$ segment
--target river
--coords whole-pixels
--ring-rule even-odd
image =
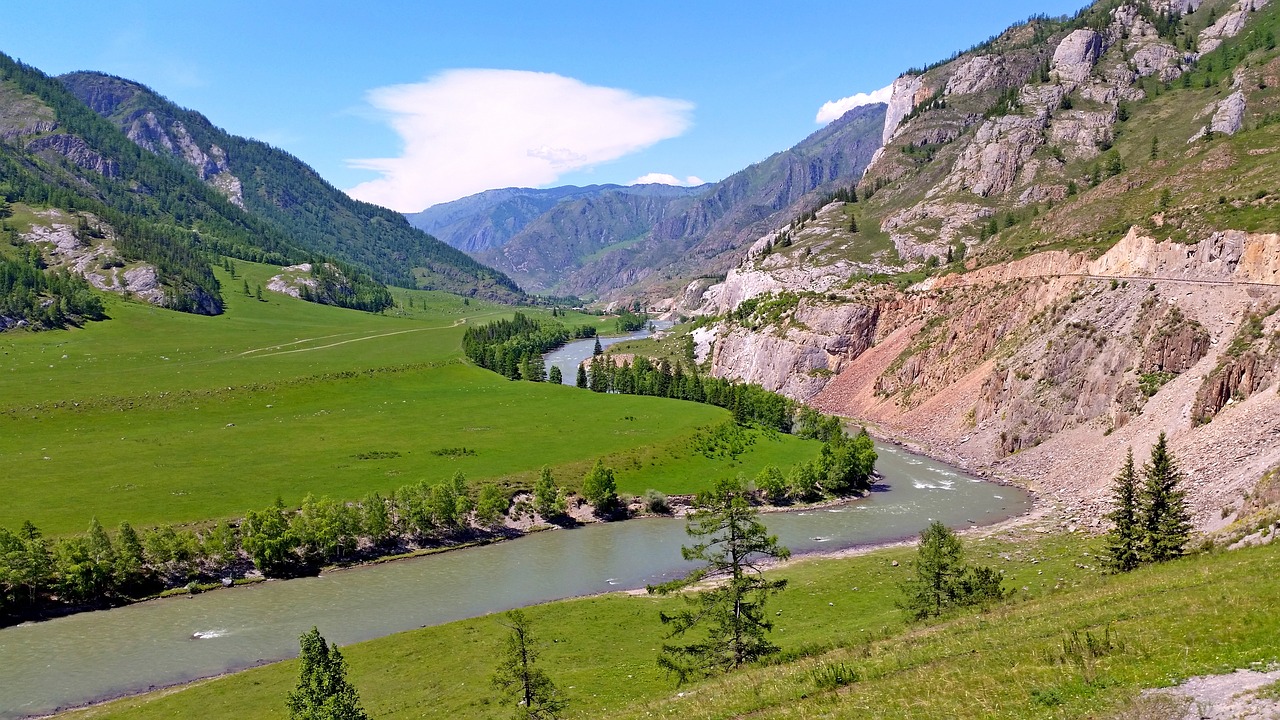
[[[276,582],[146,602],[126,607],[74,615],[0,630],[0,718],[17,718],[295,656],[298,636],[316,624],[328,640],[347,644],[421,627],[556,599],[640,587],[688,572],[679,550],[687,540],[682,519],[645,519],[537,533],[517,540],[430,556],[326,573],[318,577]],[[1028,510],[1030,498],[1020,489],[993,484],[892,446],[880,445],[878,467],[885,479],[868,498],[839,507],[765,515],[766,525],[796,554],[827,551],[909,538],[935,518],[955,527],[991,523]]]
[[[574,341],[544,356],[544,363],[549,372],[551,367],[559,367],[562,374],[562,384],[575,385],[577,369],[582,362],[592,357],[596,338],[586,340]],[[622,342],[649,337],[652,333],[647,328],[620,336],[598,338],[603,349]],[[671,327],[671,321],[654,320],[649,323],[658,330],[664,330]]]

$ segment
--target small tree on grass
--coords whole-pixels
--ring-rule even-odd
[[[1161,562],[1181,556],[1190,534],[1191,524],[1185,501],[1185,494],[1180,488],[1182,474],[1173,456],[1168,450],[1166,436],[1162,431],[1156,445],[1152,448],[1150,460],[1143,467],[1144,483],[1140,496],[1140,520],[1143,537],[1140,554],[1143,562]]]
[[[603,465],[602,461],[598,459],[592,469],[584,479],[582,495],[594,508],[596,515],[606,517],[613,515],[620,509],[620,502],[617,494],[616,483],[613,470]]]
[[[562,490],[556,485],[551,470],[545,466],[541,469],[539,477],[534,486],[534,511],[544,519],[558,516],[564,514],[566,510],[566,503]]]
[[[1000,573],[988,567],[965,565],[962,545],[959,538],[941,522],[935,521],[921,533],[916,560],[912,563],[915,574],[902,584],[903,598],[899,605],[916,619],[938,616],[952,607],[983,604],[1003,598],[1005,594]]]
[[[536,664],[539,652],[527,618],[520,610],[512,610],[505,614],[508,622],[503,624],[511,631],[506,640],[501,660],[492,679],[494,686],[504,691],[517,705],[516,718],[526,719],[556,718],[568,703],[560,694],[552,681]]]
[[[676,675],[678,682],[740,667],[778,651],[764,636],[773,628],[764,611],[768,597],[786,588],[786,579],[766,579],[762,574],[762,562],[789,558],[789,549],[779,545],[776,536],[768,534],[755,509],[748,504],[745,483],[740,479],[718,481],[713,491],[698,496],[694,514],[689,517],[686,532],[698,541],[681,549],[685,560],[707,563],[684,578],[649,588],[650,593],[666,594],[686,589],[705,580],[717,581],[711,588],[683,595],[687,608],[676,613],[660,613],[661,622],[672,627],[670,637],[682,637],[698,626],[705,630],[706,638],[683,645],[664,644],[658,660],[659,666]]]
[[[367,720],[368,716],[360,705],[357,690],[346,680],[346,664],[336,645],[327,644],[316,627],[300,637],[299,680],[295,690],[289,693],[286,703],[290,720]]]
[[[548,372],[548,382],[558,385],[563,383],[563,375],[561,369],[557,366],[552,365]]]
[[[1114,480],[1112,497],[1115,504],[1114,508],[1106,517],[1112,524],[1112,528],[1106,537],[1106,566],[1114,572],[1126,572],[1137,568],[1140,563],[1140,551],[1142,543],[1142,529],[1139,523],[1138,490],[1138,483],[1134,465],[1132,449],[1130,449],[1120,473]]]
[[[584,389],[588,388],[588,377],[585,365],[579,364],[577,369],[575,386]]]

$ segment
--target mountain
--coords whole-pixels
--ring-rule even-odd
[[[1235,518],[1256,480],[1280,459],[1280,162],[1280,3],[1107,0],[1062,18],[1036,17],[952,58],[897,79],[883,128],[884,147],[868,168],[855,198],[846,196],[763,232],[722,283],[692,285],[666,301],[675,312],[712,317],[694,338],[713,375],[746,379],[855,419],[984,474],[1023,479],[1051,500],[1064,527],[1100,527],[1108,504],[1108,484],[1130,446],[1138,453],[1166,432],[1188,478],[1187,490],[1198,527],[1212,529]]]
[[[511,280],[409,225],[399,213],[353,199],[323,180],[315,171],[294,156],[259,141],[233,136],[218,128],[201,114],[177,106],[139,83],[99,73],[79,72],[60,76],[58,81],[92,110],[115,125],[129,140],[151,153],[175,157],[191,167],[199,179],[218,191],[232,205],[278,229],[303,251],[333,258],[369,272],[375,279],[395,285],[435,289],[501,300],[518,300],[522,294]]]
[[[448,242],[512,276],[528,290],[593,298],[623,298],[635,294],[659,295],[693,276],[723,273],[736,262],[741,249],[784,217],[788,218],[822,193],[856,181],[880,144],[885,107],[882,103],[855,109],[793,147],[711,185],[691,189],[662,186],[598,186],[544,190],[511,189],[490,191],[432,208],[410,217],[418,227],[430,228]]]
[[[624,186],[608,184],[584,186],[564,186],[546,189],[512,188],[489,190],[457,200],[435,205],[421,212],[407,215],[410,224],[465,252],[478,253],[502,247],[530,223],[560,203],[615,192],[640,196],[659,195],[677,198],[699,193],[704,188],[686,188],[662,185]]]

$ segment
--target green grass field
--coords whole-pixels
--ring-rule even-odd
[[[243,294],[243,284],[266,284],[272,268],[238,262],[236,280],[219,271],[228,305],[225,316],[202,318],[115,299],[107,305],[111,320],[68,331],[0,334],[0,447],[7,500],[0,508],[0,526],[15,527],[28,519],[52,534],[84,530],[94,515],[109,527],[125,519],[138,526],[237,517],[280,498],[295,506],[308,493],[355,500],[372,490],[387,492],[407,483],[444,480],[460,469],[474,481],[529,487],[541,465],[551,465],[561,483],[574,487],[597,456],[618,469],[620,491],[639,494],[650,487],[672,493],[697,491],[719,473],[756,472],[767,463],[787,466],[816,454],[817,444],[788,437],[761,440],[735,464],[691,454],[687,441],[698,427],[724,421],[728,412],[709,406],[644,397],[602,395],[541,383],[512,382],[464,363],[459,345],[464,326],[510,315],[513,309],[437,293],[396,290],[399,307],[383,316],[311,304],[268,292],[264,302]],[[612,328],[613,318],[571,314],[565,321]],[[431,452],[461,446],[476,454],[453,458]],[[371,452],[400,454],[389,459],[361,460],[356,456]]]
[[[543,667],[572,700],[569,717],[682,717],[1063,718],[1108,717],[1145,687],[1166,686],[1185,677],[1280,661],[1280,618],[1273,609],[1280,592],[1280,550],[1270,547],[1195,557],[1117,577],[1096,570],[1096,541],[1070,536],[1029,536],[1015,532],[966,544],[970,558],[1005,570],[1007,585],[1019,590],[1012,600],[985,613],[971,611],[940,622],[907,625],[894,605],[913,550],[890,549],[851,559],[803,561],[779,571],[792,585],[770,605],[776,625],[772,638],[794,659],[781,664],[754,668],[676,689],[654,663],[663,632],[656,614],[675,599],[614,595],[547,604],[526,610],[544,643]],[[496,617],[485,617],[386,637],[346,648],[351,676],[373,718],[510,717],[487,682],[504,632]],[[69,718],[285,717],[283,699],[296,680],[296,663],[286,662],[64,715]],[[1086,684],[1083,669],[1062,656],[1063,639],[1072,631],[1110,634],[1117,648],[1094,664]],[[838,663],[854,668],[862,679],[840,690],[818,691],[812,680],[813,669]]]

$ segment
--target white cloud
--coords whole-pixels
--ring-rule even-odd
[[[441,72],[424,82],[378,88],[367,93],[368,102],[384,114],[405,143],[401,157],[348,161],[354,167],[378,171],[383,177],[359,184],[347,192],[354,197],[405,212],[417,212],[433,204],[498,187],[547,185],[566,173],[617,159],[683,133],[691,124],[692,103],[661,97],[642,97],[625,90],[596,86],[555,74],[513,70],[460,69]]]
[[[829,101],[823,104],[816,114],[815,121],[819,124],[827,124],[837,119],[854,108],[871,104],[889,102],[892,90],[892,85],[890,85],[870,93],[860,93],[833,101]]]
[[[682,180],[668,173],[648,173],[628,183],[628,185],[657,184],[692,187],[704,184],[706,182],[697,176],[688,176],[686,179]]]

